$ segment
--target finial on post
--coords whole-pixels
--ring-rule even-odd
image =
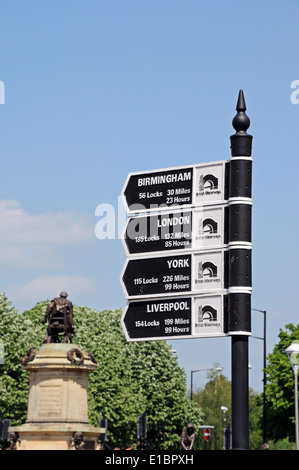
[[[233,127],[236,131],[236,133],[230,137],[231,141],[231,153],[232,157],[239,156],[251,156],[252,140],[252,136],[246,132],[250,125],[250,121],[249,117],[245,114],[246,108],[245,100],[243,90],[240,89],[236,109],[237,113],[232,122]]]

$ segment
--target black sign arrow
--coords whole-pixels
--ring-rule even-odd
[[[191,269],[191,253],[186,255],[166,256],[155,258],[133,259],[128,260],[122,278],[123,284],[126,292],[129,297],[138,296],[140,297],[150,295],[175,293],[178,294],[190,292],[192,288]]]
[[[122,320],[123,328],[128,340],[139,340],[181,338],[191,336],[191,319],[192,299],[187,297],[181,297],[176,299],[172,299],[154,300],[129,302],[128,306],[124,313]]]
[[[134,205],[142,205],[142,209],[151,209],[161,205],[168,206],[192,204],[193,170],[192,166],[187,168],[168,169],[151,172],[134,174],[129,175],[128,181],[123,192],[128,209],[131,210]]]
[[[182,250],[192,248],[192,221],[193,213],[189,209],[181,212],[161,213],[148,216],[144,216],[129,218],[124,237],[124,242],[129,254],[151,253],[158,251]]]

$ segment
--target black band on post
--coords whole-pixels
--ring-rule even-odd
[[[251,204],[239,204],[231,204],[228,208],[229,213],[228,218],[228,238],[230,243],[235,242],[251,243],[252,241],[251,230],[252,232],[252,208]]]
[[[230,293],[228,296],[228,303],[227,307],[228,311],[228,320],[230,327],[230,334],[234,333],[238,333],[238,334],[251,331],[251,293]]]
[[[229,288],[238,287],[251,288],[252,284],[251,250],[244,248],[230,248],[229,253],[229,265],[228,270],[229,284]]]
[[[232,136],[231,137],[231,153],[232,157],[237,156],[251,156],[252,136],[246,133],[242,133],[244,134],[236,134]]]
[[[246,159],[231,159],[230,164],[229,189],[229,198],[237,198],[235,197],[244,198],[251,198],[252,194],[251,188],[252,186],[252,160]]]

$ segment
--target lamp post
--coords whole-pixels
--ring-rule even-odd
[[[224,406],[221,406],[221,412],[223,413],[225,424],[224,435],[223,446],[224,450],[230,450],[231,448],[231,431],[229,422],[228,418],[229,418],[228,412],[228,408]]]
[[[191,385],[190,383],[191,389],[191,402],[193,398],[193,374],[197,372],[208,371],[212,370],[216,370],[220,373],[222,370],[222,368],[220,367],[216,367],[214,368],[204,368],[195,370],[191,370]]]
[[[295,386],[294,384],[295,392],[295,425],[296,445],[296,449],[299,450],[299,439],[298,416],[298,375],[299,353],[299,341],[294,341],[285,351],[289,358],[293,369],[294,374]]]
[[[263,337],[252,336],[252,338],[263,340],[263,392],[263,442],[266,443],[266,394],[265,396],[266,378],[266,310],[261,310],[253,308],[251,310],[263,313],[264,317],[264,330]]]

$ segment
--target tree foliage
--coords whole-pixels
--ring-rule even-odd
[[[32,316],[28,315],[20,315],[8,300],[4,294],[0,294],[0,340],[4,348],[4,364],[0,364],[0,412],[4,417],[12,419],[14,424],[18,425],[23,423],[26,417],[28,394],[28,372],[22,370],[21,364],[21,360],[24,356],[30,347],[36,348],[40,345],[43,332],[43,328],[39,325],[40,321],[40,313],[36,313],[41,311],[37,305],[32,311]],[[37,316],[39,320],[36,322]]]
[[[202,429],[198,436],[197,445],[198,449],[204,449],[207,445],[208,449],[219,450],[223,449],[223,435],[225,423],[223,414],[221,410],[221,406],[227,407],[229,420],[231,422],[231,414],[230,410],[231,406],[231,387],[230,383],[225,376],[211,369],[211,370],[207,375],[208,381],[203,389],[198,389],[194,395],[194,400],[203,411],[204,413],[204,425],[215,426],[211,431],[211,437],[206,445],[203,438],[204,430]]]
[[[92,425],[98,426],[99,419],[105,416],[109,422],[109,445],[124,448],[125,445],[136,443],[137,416],[146,412],[148,420],[148,440],[153,448],[165,449],[178,448],[179,436],[186,423],[191,420],[196,427],[202,420],[202,412],[187,396],[185,372],[178,365],[176,358],[172,356],[170,347],[165,341],[127,342],[120,325],[121,310],[99,312],[91,308],[74,306],[74,321],[76,328],[75,343],[81,348],[92,352],[98,364],[97,370],[89,375],[89,420]],[[5,295],[0,294],[0,341],[4,342],[5,354],[5,362],[0,367],[1,378],[0,383],[0,409],[4,417],[11,418],[14,425],[23,424],[26,419],[28,392],[28,372],[22,370],[21,360],[30,348],[39,348],[45,337],[45,325],[41,324],[49,301],[40,302],[30,310],[20,314],[13,308]]]
[[[194,399],[202,410],[204,414],[204,425],[210,425],[215,427],[211,431],[211,437],[207,445],[208,449],[221,450],[224,448],[224,429],[227,423],[231,429],[232,424],[231,415],[231,383],[226,377],[215,370],[217,365],[207,375],[208,381],[203,389],[198,389],[194,395]],[[262,409],[258,401],[258,395],[251,389],[249,389],[249,435],[250,439],[249,446],[251,450],[259,450],[262,443],[262,430],[260,426]],[[197,443],[198,449],[204,449],[203,431]],[[228,411],[224,414],[220,407],[226,407]]]
[[[267,377],[266,393],[267,413],[267,436],[275,441],[287,438],[294,442],[295,438],[294,386],[294,377],[292,368],[288,358],[285,352],[286,348],[295,340],[299,340],[299,325],[289,324],[285,326],[285,330],[280,329],[279,336],[279,341],[275,346],[272,353],[268,355],[268,364],[266,369]]]

